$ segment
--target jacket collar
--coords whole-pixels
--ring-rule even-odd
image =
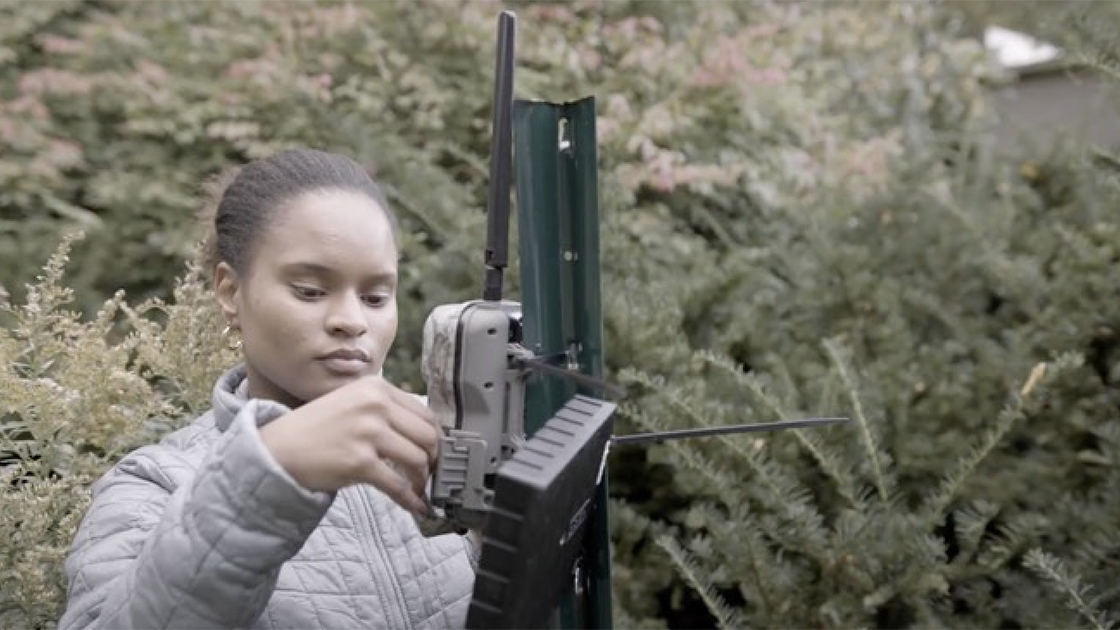
[[[214,387],[212,395],[213,412],[216,426],[221,432],[227,430],[235,417],[249,400],[247,388],[248,384],[245,365],[241,364],[226,371],[217,381]]]

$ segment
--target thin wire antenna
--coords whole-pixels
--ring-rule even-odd
[[[610,440],[612,445],[628,445],[652,442],[658,443],[668,440],[698,437],[705,437],[735,433],[764,432],[791,429],[806,428],[850,421],[848,417],[819,417],[763,423],[742,424],[667,431],[614,436]]]
[[[508,244],[512,159],[512,128],[511,117],[514,74],[515,15],[509,11],[504,11],[499,15],[495,73],[492,135],[491,140],[490,173],[487,209],[488,216],[483,299],[490,301],[501,301],[503,293],[503,274],[508,262]]]
[[[515,358],[515,363],[532,370],[566,379],[572,382],[601,391],[617,398],[623,398],[626,394],[624,389],[598,378],[584,374],[580,372],[551,364],[538,358],[529,359],[523,358]]]

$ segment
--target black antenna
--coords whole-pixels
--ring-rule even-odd
[[[501,301],[503,292],[503,273],[508,261],[508,237],[511,184],[512,136],[511,118],[514,63],[515,16],[511,11],[503,11],[499,17],[495,77],[489,189],[487,209],[488,216],[483,299],[490,301]]]
[[[723,435],[727,434],[757,432],[765,432],[781,430],[807,428],[836,423],[848,422],[850,419],[846,417],[818,417],[762,423],[741,424],[655,432],[615,436],[610,437],[611,445],[618,445],[637,444],[651,442],[659,443],[668,440]]]

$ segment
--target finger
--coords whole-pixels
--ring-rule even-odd
[[[402,475],[386,461],[378,460],[368,468],[365,481],[385,494],[392,500],[405,509],[417,514],[426,514],[428,510],[427,504],[422,497],[422,493],[416,491],[409,479]]]
[[[430,409],[416,396],[397,387],[390,382],[380,377],[376,377],[374,386],[363,390],[374,395],[372,401],[377,406],[378,414],[385,418],[391,427],[428,453],[430,463],[434,463],[438,457],[439,443],[444,434],[443,428],[437,423]]]
[[[434,414],[420,398],[414,394],[405,391],[393,386],[392,389],[392,395],[395,402],[408,409],[414,414],[422,418],[434,426],[438,427],[438,423],[435,418]]]
[[[387,414],[392,428],[429,454],[429,461],[433,462],[437,459],[439,442],[443,435],[443,431],[430,419],[430,414],[425,406],[419,406],[426,413],[420,414],[416,413],[416,401],[412,400],[413,405],[401,405]]]
[[[417,493],[423,495],[430,471],[428,453],[423,449],[401,435],[388,430],[380,435],[375,446],[379,457],[390,462],[390,467],[395,469],[396,473],[407,479],[411,486]]]
[[[421,419],[406,413],[401,413],[392,416],[389,420],[390,427],[395,431],[425,453],[429,464],[435,462],[438,456],[439,446],[442,436],[442,432],[438,432]]]

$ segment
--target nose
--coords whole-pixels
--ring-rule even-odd
[[[335,335],[342,335],[356,337],[366,333],[368,329],[368,325],[360,296],[348,293],[340,296],[330,303],[330,308],[325,322],[328,333]]]

